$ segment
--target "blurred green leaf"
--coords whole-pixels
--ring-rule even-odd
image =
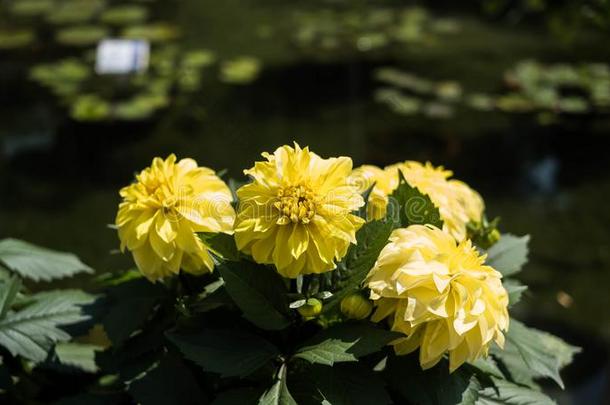
[[[70,335],[60,327],[79,322],[90,318],[83,311],[82,306],[94,302],[94,297],[81,291],[75,290],[63,290],[61,291],[53,292],[36,295],[31,297],[32,302],[23,308],[6,314],[0,321],[0,345],[4,346],[12,355],[18,355],[35,362],[41,362],[45,360],[54,343],[70,340]]]
[[[561,368],[570,363],[574,355],[581,349],[570,345],[559,338],[542,331],[527,327],[516,319],[511,319],[509,331],[507,332],[505,350],[492,349],[492,353],[505,363],[509,371],[517,368],[522,373],[526,373],[533,378],[544,377],[551,377],[560,387],[564,387],[560,374]]]
[[[279,371],[277,380],[272,387],[265,392],[260,398],[257,405],[297,405],[297,403],[292,396],[288,389],[287,383],[286,368],[284,364]]]
[[[14,275],[4,281],[0,281],[0,319],[2,319],[10,309],[16,298],[22,286],[22,281],[16,276]]]
[[[492,246],[487,252],[486,264],[494,268],[505,276],[509,276],[518,273],[527,262],[529,250],[528,247],[530,237],[527,235],[519,237],[509,234],[504,234],[497,243]]]
[[[509,306],[512,306],[518,303],[521,300],[522,294],[529,288],[525,285],[524,285],[518,281],[513,279],[503,279],[503,285],[508,292],[509,300]]]
[[[64,342],[56,345],[54,351],[54,357],[63,365],[76,368],[86,372],[93,373],[97,372],[98,368],[95,361],[96,352],[101,351],[101,347],[93,344],[89,344],[72,342]]]
[[[7,267],[24,278],[30,279],[34,281],[50,281],[56,279],[72,276],[79,273],[92,273],[93,269],[83,263],[74,254],[59,252],[44,248],[22,241],[14,239],[4,239],[0,241],[0,261]]]
[[[478,392],[478,399],[476,402],[477,405],[495,405],[499,404],[514,405],[553,405],[556,403],[541,392],[533,389],[517,385],[508,381],[492,377],[493,385],[485,388]]]

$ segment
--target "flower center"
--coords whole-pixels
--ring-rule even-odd
[[[276,224],[283,225],[293,223],[300,223],[307,224],[312,220],[315,214],[315,204],[313,191],[304,186],[300,185],[298,186],[291,186],[279,189],[277,196],[278,200],[273,204],[279,211],[280,216]]]

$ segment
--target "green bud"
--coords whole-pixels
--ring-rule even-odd
[[[305,318],[311,318],[315,317],[321,313],[322,307],[322,302],[315,298],[309,298],[305,304],[301,306],[297,309],[300,314]]]
[[[371,314],[373,307],[371,301],[366,298],[359,293],[355,293],[344,298],[341,302],[341,311],[343,315],[350,319],[362,320],[366,318]]]
[[[493,229],[490,233],[488,237],[489,242],[490,246],[494,245],[495,243],[499,241],[501,236],[499,231],[497,229]]]

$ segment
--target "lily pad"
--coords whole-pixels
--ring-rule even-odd
[[[422,103],[420,99],[402,94],[400,91],[392,88],[382,88],[376,91],[375,96],[375,101],[386,104],[393,112],[402,115],[413,115],[419,113],[422,107]]]
[[[8,31],[0,30],[0,49],[15,49],[19,48],[24,47],[30,44],[35,40],[35,36],[33,30],[21,29],[19,30],[12,30]]]
[[[73,104],[71,110],[71,115],[73,119],[80,121],[97,121],[106,119],[110,114],[111,110],[111,106],[107,101],[96,95],[82,95],[77,98]]]
[[[170,41],[177,38],[179,35],[179,31],[176,26],[164,23],[155,23],[157,24],[142,25],[138,25],[127,28],[123,31],[122,36],[126,38],[134,39],[147,40],[151,42],[163,42]]]
[[[35,65],[30,71],[30,77],[42,85],[51,89],[56,94],[63,97],[76,95],[81,87],[81,83],[90,77],[91,73],[91,69],[85,64],[76,59],[67,59],[51,64]]]
[[[258,59],[251,57],[240,57],[235,59],[224,62],[221,68],[221,81],[228,83],[239,84],[245,84],[254,80],[258,75],[261,67],[261,63]]]
[[[183,69],[183,70],[178,78],[178,85],[181,90],[188,92],[193,92],[197,90],[201,87],[201,74],[199,70],[193,69]]]
[[[46,15],[46,19],[49,23],[58,25],[71,24],[81,24],[90,20],[104,7],[105,3],[103,0],[64,0],[57,7]]]
[[[89,25],[85,25],[81,26],[76,26],[63,29],[58,31],[56,35],[56,39],[60,44],[72,46],[87,46],[95,44],[109,35],[109,30],[103,26]]]
[[[155,111],[168,105],[169,104],[169,100],[166,95],[156,94],[143,94],[136,96],[130,100],[116,104],[115,107],[114,114],[117,119],[128,120],[141,120],[150,117]]]
[[[52,0],[19,0],[13,2],[11,6],[10,11],[13,15],[21,17],[32,17],[42,15],[52,10],[56,3]]]
[[[198,68],[207,66],[212,64],[216,61],[216,57],[213,51],[206,50],[195,50],[187,52],[183,57],[182,60],[182,66],[190,68]]]
[[[564,112],[573,114],[584,113],[588,111],[588,104],[586,100],[580,97],[567,97],[559,100],[558,105],[559,109]]]
[[[113,25],[128,25],[141,23],[147,20],[149,16],[149,12],[146,7],[139,5],[123,5],[113,7],[106,10],[102,13],[100,18],[102,22]]]

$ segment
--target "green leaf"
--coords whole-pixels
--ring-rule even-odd
[[[324,358],[331,359],[335,355],[346,360],[334,360],[334,362],[339,361],[353,361],[357,358],[371,354],[380,350],[392,341],[404,335],[383,329],[372,323],[368,322],[347,322],[340,323],[320,332],[306,343],[307,346],[299,349],[297,357],[303,358],[313,363],[332,365],[322,361],[312,361],[319,353]],[[324,356],[324,351],[330,349],[333,353],[328,353],[329,356]],[[342,349],[342,354],[336,351]]]
[[[303,347],[295,353],[294,357],[303,359],[313,364],[320,364],[332,366],[336,363],[343,362],[358,361],[354,354],[348,352],[356,342],[348,342],[337,339],[327,339],[316,345]]]
[[[290,388],[298,404],[303,405],[325,404],[340,405],[385,405],[393,403],[385,389],[385,384],[381,377],[380,373],[371,370],[360,363],[341,363],[330,367],[322,365],[311,365],[290,376],[289,381]]]
[[[428,370],[422,370],[419,363],[417,353],[406,356],[398,356],[392,355],[388,359],[386,368],[384,372],[390,387],[398,393],[404,401],[424,405],[432,405],[473,404],[479,387],[479,383],[473,371],[466,367],[461,367],[452,373],[449,373],[447,360],[443,359],[439,364]]]
[[[232,301],[224,288],[224,280],[218,279],[204,287],[202,292],[195,297],[188,305],[188,310],[194,313],[204,313],[218,308],[224,305],[231,305]]]
[[[70,335],[59,327],[88,319],[90,317],[83,313],[82,306],[94,302],[94,297],[81,291],[75,290],[65,290],[56,292],[40,294],[32,297],[33,302],[18,311],[8,313],[0,322],[0,345],[4,346],[12,355],[18,355],[35,362],[41,362],[45,360],[50,350],[56,342],[66,341],[70,339]]]
[[[517,320],[511,319],[509,330],[506,336],[505,350],[493,349],[492,353],[498,357],[507,367],[509,371],[518,370],[521,374],[525,373],[533,378],[544,377],[551,377],[560,387],[564,387],[560,374],[560,369],[571,362],[574,354],[580,352],[579,348],[569,345],[559,338],[542,331],[527,327]]]
[[[285,328],[291,323],[285,314],[288,310],[287,292],[285,284],[279,275],[273,270],[265,266],[245,261],[240,262],[226,262],[218,266],[218,270],[225,283],[226,290],[238,307],[242,310],[244,317],[262,329],[271,330],[280,330]]]
[[[364,224],[356,234],[357,244],[351,245],[345,258],[339,265],[342,268],[346,269],[347,276],[339,283],[338,289],[330,300],[324,305],[324,311],[327,312],[334,308],[346,296],[361,289],[361,284],[376,261],[380,252],[387,243],[390,235],[393,229],[393,224],[390,222],[376,220]]]
[[[509,234],[504,234],[496,244],[487,251],[488,254],[486,264],[494,268],[505,276],[508,276],[520,272],[523,266],[527,262],[528,252],[528,244],[530,239],[529,235],[519,237]]]
[[[375,187],[376,183],[377,182],[373,182],[361,195],[365,203],[363,206],[358,209],[358,216],[366,220],[367,218],[368,206],[370,202],[369,199],[372,192]]]
[[[518,303],[521,299],[523,292],[529,288],[525,285],[524,285],[518,281],[513,279],[503,279],[503,284],[508,294],[509,298],[509,306],[512,306]]]
[[[83,371],[93,373],[97,372],[98,368],[95,361],[96,352],[101,351],[101,347],[97,345],[71,342],[67,342],[63,343],[60,343],[55,346],[55,358],[63,365],[77,368]]]
[[[533,389],[517,385],[508,381],[492,377],[493,386],[487,387],[479,391],[478,396],[477,405],[498,405],[502,404],[509,405],[552,405],[556,403],[541,392]]]
[[[98,274],[94,279],[95,283],[100,287],[104,288],[119,285],[135,279],[140,279],[144,277],[142,273],[136,268],[133,268],[125,271],[115,272],[109,272]]]
[[[492,357],[488,356],[489,357],[480,357],[474,361],[467,363],[474,367],[479,370],[479,371],[488,375],[495,376],[501,378],[505,378],[502,372],[499,368],[497,364]]]
[[[419,191],[416,187],[412,187],[405,178],[403,173],[399,169],[399,185],[390,196],[388,204],[387,213],[388,218],[394,221],[397,227],[405,227],[415,224],[428,224],[433,225],[439,228],[443,228],[443,222],[441,219],[439,210],[427,195]]]
[[[183,405],[196,405],[208,403],[206,397],[199,387],[199,383],[185,364],[179,359],[169,356],[165,356],[144,373],[128,383],[127,390],[139,405],[164,405],[168,404]]]
[[[50,281],[56,279],[72,276],[79,273],[92,273],[93,269],[81,262],[75,255],[51,250],[34,245],[23,241],[12,239],[5,239],[0,241],[0,260],[4,265],[24,278],[30,279],[34,281]]]
[[[0,319],[4,317],[14,302],[21,288],[22,284],[20,279],[16,276],[12,276],[12,277],[5,281],[0,283]]]
[[[233,235],[222,233],[200,233],[198,234],[205,245],[209,247],[212,251],[225,260],[238,261],[240,256]]]
[[[198,364],[206,371],[217,373],[224,377],[238,376],[243,377],[252,373],[280,354],[276,347],[261,337],[239,330],[222,330],[206,329],[194,334],[187,334],[167,333],[167,338],[177,346],[184,356]]]
[[[261,397],[259,398],[258,405],[297,405],[297,403],[289,392],[286,379],[286,366],[283,364],[279,371],[277,380],[272,387],[265,391]]]
[[[148,280],[141,278],[130,280],[118,285],[110,287],[107,291],[107,311],[102,320],[103,325],[108,337],[114,346],[120,346],[137,330],[141,328],[145,321],[152,316],[154,307],[167,296],[167,292],[164,287],[159,284],[152,284]]]

